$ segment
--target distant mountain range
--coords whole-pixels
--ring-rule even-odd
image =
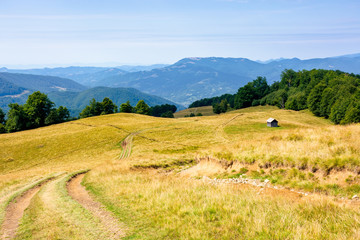
[[[185,58],[172,65],[132,66],[125,66],[113,68],[79,67],[34,69],[26,70],[0,69],[0,71],[27,73],[35,73],[41,75],[48,75],[69,78],[88,87],[100,86],[113,87],[128,87],[135,88],[146,93],[156,95],[170,100],[183,105],[187,105],[196,100],[207,97],[211,97],[227,93],[235,93],[237,89],[258,76],[262,76],[266,77],[269,83],[280,80],[281,72],[286,69],[293,69],[296,71],[304,69],[308,70],[316,68],[339,70],[359,74],[360,72],[360,53],[335,57],[311,59],[305,60],[301,60],[297,58],[289,59],[276,59],[263,62],[255,61],[244,58],[220,58],[216,57],[204,58]]]
[[[64,67],[54,68],[32,69],[14,69],[0,68],[0,72],[17,73],[39,75],[50,76],[54,76],[58,77],[71,79],[81,84],[88,86],[99,86],[102,79],[132,72],[143,71],[149,71],[153,69],[160,68],[168,66],[164,64],[154,64],[156,65],[142,66],[130,66],[126,65],[112,68],[100,67]]]
[[[93,97],[98,101],[102,101],[104,97],[109,97],[111,99],[118,105],[129,100],[134,107],[139,100],[145,100],[145,102],[151,106],[165,104],[172,104],[177,105],[178,109],[184,109],[184,106],[172,102],[163,98],[144,93],[132,88],[112,88],[104,87],[88,88],[72,80],[58,77],[4,72],[0,72],[0,107],[7,112],[9,103],[15,103],[24,104],[31,93],[35,91],[40,91],[48,94],[48,97],[58,106],[66,106],[70,111],[73,116],[77,116],[84,107],[89,104],[89,102]],[[109,69],[102,69],[102,72],[112,71]],[[100,72],[94,71],[94,76]],[[94,70],[89,68],[88,70],[92,71]]]

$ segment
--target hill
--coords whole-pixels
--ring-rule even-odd
[[[46,68],[32,69],[10,69],[4,68],[0,69],[0,72],[18,73],[25,74],[41,75],[46,76],[54,76],[64,78],[75,78],[80,75],[83,75],[95,73],[107,70],[110,68],[98,67],[78,67],[72,66],[70,67]]]
[[[64,78],[68,78],[73,80],[81,84],[88,86],[102,86],[101,81],[105,78],[124,74],[130,72],[145,71],[149,71],[153,69],[158,68],[166,67],[168,65],[162,64],[153,64],[155,65],[143,66],[134,66],[126,65],[115,67],[82,67],[74,66],[66,67],[50,68],[28,69],[14,69],[0,68],[0,72],[18,73],[49,76],[54,76]]]
[[[29,205],[25,211],[17,230],[17,239],[33,238],[38,239],[98,239],[111,238],[114,228],[132,239],[153,239],[172,238],[197,239],[217,237],[224,239],[267,239],[271,238],[306,239],[356,239],[360,230],[359,202],[354,195],[359,193],[358,171],[360,146],[359,141],[360,125],[336,126],[324,119],[315,117],[307,111],[298,112],[278,109],[274,107],[254,107],[215,116],[174,119],[157,118],[134,114],[114,114],[90,118],[17,133],[0,135],[0,222],[7,222],[9,209],[8,202],[14,209],[27,189],[35,189],[28,199]],[[111,224],[87,208],[82,201],[70,196],[72,184],[81,189],[79,178],[71,179],[78,174],[83,178],[82,183],[97,206],[104,205],[104,209],[116,219],[118,224]],[[269,116],[279,120],[280,128],[266,128],[266,120]],[[91,169],[85,175],[83,169]]]
[[[27,89],[28,90],[45,92],[45,93],[53,91],[81,91],[87,88],[86,87],[75,82],[75,81],[68,79],[50,76],[45,76],[28,74],[10,73],[6,73],[2,72],[4,73],[0,73],[0,78],[3,82],[7,82],[15,86],[17,86],[23,89]],[[21,92],[16,92],[19,93]]]
[[[166,104],[176,105],[178,109],[183,109],[184,107],[178,104],[176,104],[168,100],[153,95],[147,94],[135,89],[131,88],[117,88],[99,87],[91,88],[81,92],[52,92],[47,95],[57,106],[66,106],[70,111],[72,116],[77,116],[89,103],[92,98],[98,101],[102,101],[106,97],[110,98],[115,104],[119,106],[127,101],[130,101],[131,106],[135,106],[139,100],[143,100],[150,106]]]
[[[0,97],[2,97],[10,95],[10,96],[22,93],[23,92],[27,89],[22,87],[21,87],[15,84],[4,80],[5,79],[0,78]]]
[[[123,70],[127,72],[133,72],[146,71],[150,71],[154,69],[163,68],[169,66],[169,64],[154,64],[152,65],[144,66],[140,65],[136,66],[130,65],[125,65],[119,66],[116,68]]]
[[[202,107],[198,107],[185,109],[174,113],[174,117],[177,118],[181,118],[186,116],[190,116],[191,112],[192,113],[196,115],[200,113],[203,115],[201,116],[212,116],[216,114],[213,111],[213,107],[211,106],[204,106]]]
[[[180,104],[187,105],[197,99],[222,93],[234,92],[238,87],[242,86],[252,79],[250,78],[224,72],[221,72],[209,67],[196,65],[191,62],[179,62],[168,67],[146,71],[125,74],[125,75],[107,78],[102,81],[103,85],[114,87],[121,87],[119,86],[132,87],[141,90],[147,93],[154,94],[171,100]]]
[[[26,74],[12,73],[0,72],[0,108],[6,111],[8,110],[8,104],[15,103],[24,104],[27,98],[32,92],[36,91],[40,91],[45,93],[54,92],[64,92],[69,91],[78,92],[86,89],[86,87],[72,80],[68,79],[50,76],[42,76],[38,75]]]

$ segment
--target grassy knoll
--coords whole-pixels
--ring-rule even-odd
[[[0,135],[0,197],[27,183],[56,172],[73,172],[85,169],[92,169],[84,178],[84,183],[88,190],[127,226],[128,239],[330,239],[358,239],[360,235],[360,211],[355,203],[346,204],[326,197],[315,200],[290,194],[261,193],[258,188],[239,185],[211,185],[202,180],[204,176],[221,178],[238,177],[269,179],[271,184],[347,198],[360,193],[360,179],[358,174],[360,170],[360,125],[335,126],[325,119],[315,117],[307,111],[299,112],[280,110],[274,107],[255,107],[213,116],[171,119],[157,118],[133,114],[115,114],[90,118],[17,133]],[[64,180],[59,179],[57,183],[52,182],[42,188],[27,210],[20,228],[20,237],[31,238],[65,239],[77,232],[76,239],[95,239],[101,235],[101,229],[67,197],[64,191]],[[130,157],[120,160],[122,140],[134,132]],[[266,128],[266,121],[270,116],[279,120],[280,128]],[[197,164],[201,158],[212,159],[220,164]],[[56,203],[48,206],[48,201]]]
[[[212,116],[216,114],[213,111],[213,110],[212,106],[206,106],[202,107],[190,108],[174,113],[174,117],[177,118],[185,117],[187,114],[188,116],[192,113],[195,114],[195,115],[200,113],[204,116]]]

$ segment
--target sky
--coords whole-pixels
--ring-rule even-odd
[[[147,0],[0,0],[0,67],[21,68],[67,66],[73,65],[86,66],[148,65],[160,63],[170,64],[186,57],[242,57],[254,60],[263,60],[296,57],[302,59],[329,57],[355,53],[360,53],[360,0],[354,0]]]

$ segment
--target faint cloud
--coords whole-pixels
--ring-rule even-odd
[[[247,3],[250,1],[248,0],[217,0],[223,2],[227,2],[242,3]]]

